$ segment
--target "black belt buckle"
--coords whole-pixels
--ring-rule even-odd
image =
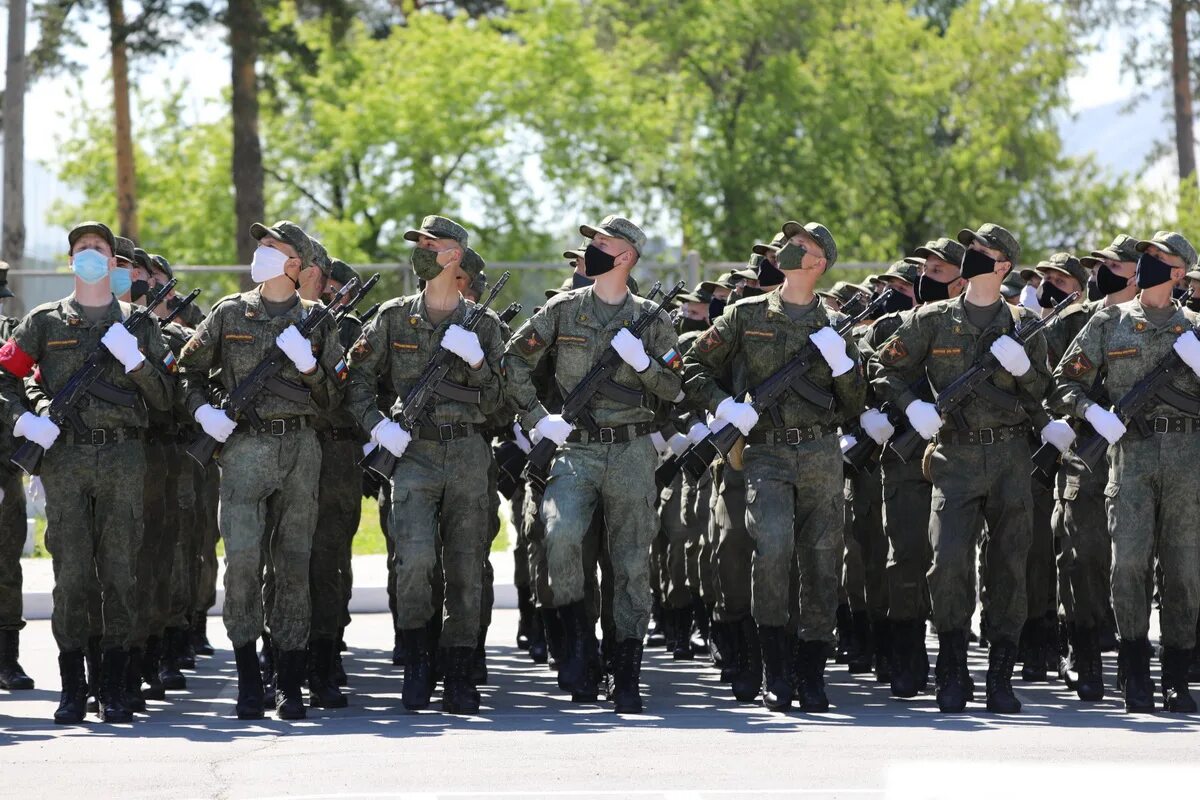
[[[599,430],[599,442],[603,444],[611,444],[615,443],[616,429],[609,427],[601,427]]]
[[[789,428],[784,430],[784,440],[787,445],[796,446],[800,444],[802,440],[801,435],[801,430],[798,428]]]
[[[107,430],[102,428],[90,429],[90,444],[94,446],[103,446],[107,444]]]
[[[1168,433],[1170,427],[1168,418],[1164,416],[1160,416],[1152,419],[1153,431],[1161,434]]]
[[[455,437],[453,424],[440,424],[438,427],[439,440],[443,442],[452,441]]]
[[[282,436],[286,434],[287,430],[287,420],[281,419],[273,419],[269,421],[269,431],[272,436]]]
[[[990,428],[986,428],[978,430],[979,438],[979,445],[991,445],[995,443],[996,439],[994,429]]]

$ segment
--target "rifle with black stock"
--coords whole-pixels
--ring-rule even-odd
[[[377,302],[373,305],[365,312],[360,316],[360,322],[364,325],[372,318],[376,315],[382,304]]]
[[[359,287],[351,299],[333,311],[335,321],[339,322],[345,317],[351,313],[354,309],[374,287],[380,279],[380,274],[376,273]]]
[[[160,329],[164,329],[182,314],[188,306],[192,304],[201,293],[201,289],[195,288],[177,304],[175,308],[164,318],[160,320]]]

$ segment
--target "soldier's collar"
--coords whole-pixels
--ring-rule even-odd
[[[243,295],[245,306],[244,316],[249,319],[260,319],[266,321],[271,320],[271,315],[267,310],[261,292],[261,285],[255,287]],[[296,304],[288,310],[284,317],[294,319],[302,319],[305,312],[303,299],[298,298]]]
[[[413,327],[433,330],[437,328],[428,317],[424,301],[425,295],[423,291],[413,296],[407,307],[407,323]],[[465,299],[460,295],[457,305],[445,319],[440,324],[447,325],[459,322],[465,317]]]
[[[778,315],[788,321],[792,321],[784,307],[785,302],[782,297],[782,285],[764,295],[768,315]],[[813,309],[807,313],[815,316],[813,323],[817,327],[823,327],[831,322],[832,316],[830,311],[819,296],[814,295]],[[795,321],[802,323],[809,323],[808,318]]]
[[[1153,330],[1169,331],[1175,333],[1182,333],[1192,327],[1192,324],[1184,312],[1184,306],[1172,299],[1173,312],[1164,325],[1156,326],[1150,321],[1140,300],[1140,295],[1123,305],[1128,307],[1128,312],[1134,320],[1134,331],[1141,332],[1148,329]]]
[[[628,325],[635,311],[634,296],[631,292],[627,292],[619,311],[612,317],[607,326],[602,326],[602,317],[597,310],[597,304],[602,302],[595,294],[593,286],[583,287],[580,293],[581,301],[576,311],[576,321],[586,326],[599,329],[611,329]]]
[[[83,310],[83,307],[78,300],[74,291],[60,303],[60,308],[68,324],[73,327],[90,324]],[[110,295],[110,300],[105,317],[100,321],[104,323],[119,322],[124,319],[122,303],[114,296]]]
[[[1001,297],[998,309],[986,326],[979,330],[983,332],[994,329],[1006,331],[1015,326],[1014,312],[1011,306]],[[967,300],[965,292],[956,297],[949,305],[952,317],[957,325],[975,327],[971,322],[965,308]]]

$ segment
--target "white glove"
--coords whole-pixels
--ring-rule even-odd
[[[236,427],[236,422],[230,418],[225,412],[209,404],[203,404],[194,411],[194,418],[208,436],[222,443],[226,442]]]
[[[854,362],[846,353],[846,342],[832,327],[824,327],[812,334],[809,339],[818,349],[822,357],[830,367],[833,377],[839,377],[854,368]]]
[[[856,437],[851,434],[844,434],[839,437],[840,450],[844,454],[846,453],[851,449],[858,444]]]
[[[689,445],[697,444],[705,439],[711,432],[710,428],[705,423],[697,422],[692,425],[687,434],[687,440]]]
[[[912,427],[925,439],[931,439],[940,429],[944,423],[939,414],[934,404],[920,400],[914,400],[905,408],[905,413]]]
[[[523,453],[527,454],[531,451],[532,447],[531,443],[521,427],[519,422],[514,422],[512,430],[513,431],[516,443]]]
[[[29,412],[24,412],[15,423],[13,432],[15,436],[22,437],[39,445],[45,450],[49,450],[60,434],[60,429],[51,419]]]
[[[1064,420],[1058,419],[1050,422],[1040,431],[1041,442],[1053,445],[1060,453],[1064,453],[1068,450],[1075,438],[1075,432],[1069,423]]]
[[[669,439],[667,443],[671,453],[675,456],[680,456],[686,451],[690,444],[688,436],[677,432]]]
[[[895,430],[887,415],[874,408],[868,408],[860,417],[860,424],[865,432],[878,444],[882,445],[894,434]]]
[[[1098,405],[1091,405],[1085,413],[1085,419],[1092,425],[1095,430],[1111,444],[1116,444],[1128,430],[1116,414]]]
[[[562,416],[557,414],[550,414],[540,420],[535,426],[535,430],[539,435],[539,439],[543,437],[549,439],[559,446],[565,443],[574,426],[564,420]]]
[[[650,359],[646,352],[642,341],[627,329],[622,327],[612,339],[611,345],[625,363],[639,373],[645,371],[650,365]]]
[[[294,325],[290,325],[276,337],[276,344],[293,363],[301,373],[310,373],[316,368],[317,362],[309,342],[300,333]]]
[[[1200,341],[1194,332],[1190,330],[1178,336],[1172,347],[1179,356],[1196,374],[1200,376]]]
[[[474,367],[481,364],[484,359],[484,353],[479,341],[477,334],[453,323],[447,329],[441,342],[441,347],[455,354],[470,366]]]
[[[715,434],[730,424],[730,421],[726,419],[717,417],[713,417],[708,426],[710,432]]]
[[[111,326],[102,337],[101,344],[124,366],[126,374],[136,369],[144,362],[145,358],[139,349],[136,337],[127,330],[123,325],[117,324]]]
[[[1006,335],[1002,335],[990,346],[990,351],[1000,363],[1003,368],[1015,377],[1020,377],[1031,369],[1031,363],[1023,347],[1017,341]]]
[[[728,397],[719,404],[716,410],[716,417],[736,426],[744,435],[748,435],[759,419],[759,415],[750,403],[744,403],[736,401],[732,397]]]
[[[654,431],[650,433],[649,437],[659,456],[665,458],[670,451],[670,448],[660,432],[658,431]]]
[[[362,445],[363,457],[368,456],[372,452],[373,452],[376,446],[376,443],[370,441]]]
[[[371,440],[383,447],[398,459],[402,457],[412,439],[412,435],[396,422],[391,420],[383,420],[374,427],[371,432]]]

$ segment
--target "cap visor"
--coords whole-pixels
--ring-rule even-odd
[[[270,236],[280,241],[287,241],[282,233],[261,223],[253,223],[250,227],[250,235],[256,240],[260,240],[265,236]]]
[[[805,230],[802,224],[793,220],[784,223],[781,230],[785,238],[789,239],[793,236]]]

